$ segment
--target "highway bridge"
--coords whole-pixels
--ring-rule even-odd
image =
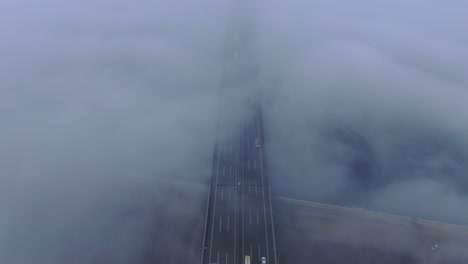
[[[262,115],[259,94],[260,84],[254,54],[251,43],[251,28],[244,20],[241,26],[235,24],[228,35],[225,50],[225,60],[220,92],[218,129],[214,154],[212,176],[207,213],[202,260],[202,264],[233,264],[246,263],[246,258],[251,264],[261,263],[261,259],[265,258],[267,263],[277,263],[275,239],[270,188],[267,173],[265,156]]]
[[[276,263],[276,251],[270,188],[267,175],[262,143],[263,133],[260,110],[257,104],[257,111],[252,119],[242,123],[237,136],[234,134],[230,137],[217,142],[215,152],[212,185],[211,183],[203,258],[202,263],[245,263],[245,257],[249,256],[252,263],[260,263],[260,258],[265,257],[268,263]]]

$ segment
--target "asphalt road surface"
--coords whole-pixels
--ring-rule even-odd
[[[268,263],[276,263],[275,240],[274,236],[270,189],[266,172],[263,144],[263,131],[261,113],[258,103],[252,103],[251,107],[253,113],[247,120],[241,121],[238,128],[233,128],[231,134],[220,138],[216,145],[213,166],[213,177],[212,181],[205,241],[203,263],[222,263],[231,264],[245,263],[245,256],[250,256],[252,264],[261,263],[260,258],[265,257]],[[232,122],[227,118],[221,118],[218,129],[223,130],[223,122]]]
[[[270,190],[267,173],[263,143],[263,124],[260,103],[259,88],[261,83],[259,79],[259,70],[255,59],[253,23],[247,19],[248,15],[241,15],[243,11],[236,15],[225,41],[223,73],[221,81],[216,144],[214,153],[211,185],[203,251],[202,264],[245,264],[245,257],[250,256],[251,264],[261,263],[261,258],[265,256],[268,264],[277,263]]]

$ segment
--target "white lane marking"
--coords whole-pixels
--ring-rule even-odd
[[[228,199],[230,202],[230,196],[231,198],[230,193],[230,187],[228,190]]]
[[[268,187],[269,200],[270,204],[270,214],[272,226],[271,225],[273,240],[273,249],[275,253],[276,251],[276,246],[275,237],[274,226],[272,209],[271,196],[271,189],[272,188]],[[276,254],[274,254],[275,259],[275,263],[277,260]]]
[[[243,180],[243,144],[244,136],[243,138],[244,130],[244,124],[245,123],[241,122],[241,154],[240,156],[241,164],[240,168],[241,166],[240,176],[238,180],[240,180],[239,183]],[[240,188],[241,188],[241,213],[242,217],[241,221],[243,221],[244,215],[243,208],[244,210],[243,203],[244,205],[243,184]],[[245,242],[244,233],[244,225],[242,225],[242,238],[241,236],[242,242],[242,252],[241,256],[244,256],[245,254],[245,250],[244,246]],[[239,188],[238,185],[236,188]]]
[[[228,214],[227,223],[227,231],[229,231],[229,216]]]
[[[235,216],[234,214],[235,219],[234,228],[235,226],[234,235],[234,242],[233,259],[233,263],[235,264],[237,259],[237,236],[237,226],[238,208],[238,199],[235,199]],[[238,148],[236,148],[236,167],[237,169],[238,167],[239,162]],[[239,171],[236,169],[236,182],[237,180]],[[238,190],[238,186],[236,185],[235,189],[236,191]],[[229,200],[230,198],[230,187],[229,189]]]
[[[266,188],[262,187],[262,197],[264,213],[264,217],[265,235],[266,249],[266,253],[267,263],[269,263],[269,253],[268,232],[266,218],[266,214],[265,193],[265,189]],[[256,118],[257,122],[257,133],[259,139],[260,137],[260,131],[259,110],[258,105],[257,108]],[[263,164],[263,162],[260,162],[261,180],[262,186],[264,186]],[[259,149],[260,161],[262,161],[262,148]],[[274,253],[275,257],[275,263],[277,263],[276,256]]]
[[[220,157],[220,150],[218,146],[217,164],[216,171],[216,178],[214,200],[213,210],[212,223],[214,223],[216,208],[217,191],[217,187],[219,172],[219,166],[220,160],[219,155]],[[211,235],[210,244],[210,248],[209,259],[211,262],[212,252],[212,246],[214,230],[214,225],[212,225]],[[219,121],[220,123],[222,122],[220,121]],[[219,141],[219,138],[218,139]],[[218,253],[219,255],[219,252]]]
[[[259,261],[261,257],[260,247],[260,244],[258,244],[258,249]]]
[[[257,220],[257,225],[259,225],[259,217],[258,208],[256,212]]]
[[[207,217],[205,223],[205,230],[208,230],[208,215],[209,209],[210,197],[208,197],[207,202],[206,213]],[[203,243],[202,256],[205,256],[205,251],[207,248],[206,242],[206,238],[207,232],[204,232],[203,239],[204,242]],[[210,185],[209,190],[209,196],[211,196],[212,185],[211,187]],[[203,264],[203,261],[204,257],[202,257],[201,260],[201,264]]]
[[[220,255],[218,250],[217,261],[218,264],[219,262],[219,255]]]
[[[223,202],[223,197],[224,189],[222,189],[221,195],[221,199]]]
[[[220,217],[219,228],[219,232],[221,232],[222,224],[222,217]]]
[[[254,158],[254,170],[256,170],[256,160]]]

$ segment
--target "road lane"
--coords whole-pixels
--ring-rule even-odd
[[[266,162],[263,154],[264,148],[263,127],[258,89],[261,83],[258,77],[258,69],[252,47],[252,27],[236,28],[241,31],[227,36],[238,36],[231,42],[227,42],[225,49],[225,62],[223,66],[223,74],[221,78],[219,116],[216,143],[214,154],[212,180],[208,205],[207,219],[202,264],[223,263],[244,264],[245,255],[251,256],[252,264],[260,263],[261,257],[266,257],[269,264],[277,263],[271,202],[271,194],[268,180]]]
[[[250,255],[253,263],[258,263],[262,257],[267,257],[267,263],[276,263],[276,254],[271,203],[271,197],[268,179],[265,174],[266,168],[266,163],[263,156],[263,145],[256,146],[256,139],[263,143],[262,127],[260,114],[257,110],[250,120],[240,123],[238,136],[224,138],[217,151],[215,162],[214,177],[212,189],[213,195],[210,204],[210,219],[207,225],[206,245],[208,245],[205,251],[209,252],[202,262],[208,264],[221,262],[225,263],[242,264],[246,255]],[[224,151],[225,146],[232,146],[233,151]],[[219,254],[225,258],[219,259]]]

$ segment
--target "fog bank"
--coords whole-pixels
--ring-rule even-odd
[[[226,1],[134,1],[130,3],[122,1],[7,1],[0,3],[0,31],[2,35],[0,46],[0,124],[0,206],[2,210],[0,221],[0,263],[137,263],[154,237],[179,246],[169,237],[157,237],[159,221],[168,216],[158,215],[158,205],[171,205],[164,190],[159,189],[158,180],[164,178],[201,182],[209,181],[214,143],[218,86],[224,33]],[[177,218],[171,227],[166,227],[165,234],[177,232]],[[180,212],[194,213],[189,209],[179,206]]]
[[[436,1],[397,1],[387,2],[362,0],[357,2],[335,1],[259,1],[256,9],[259,17],[258,47],[263,78],[266,83],[263,94],[270,169],[275,190],[279,194],[316,201],[328,202],[350,206],[354,205],[375,210],[445,221],[468,224],[468,186],[467,167],[468,147],[467,143],[468,83],[468,34],[463,27],[468,21],[464,13],[468,6],[460,1],[449,4]]]

